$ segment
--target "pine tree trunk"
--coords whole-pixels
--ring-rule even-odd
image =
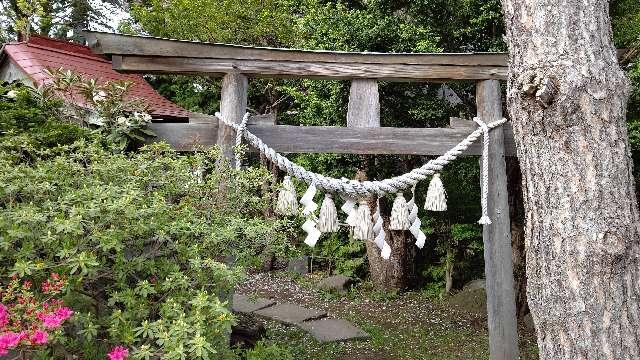
[[[640,256],[638,231],[639,217],[632,175],[630,152],[625,123],[629,84],[618,64],[612,40],[607,0],[503,0],[510,53],[508,101],[522,174],[526,224],[525,234],[527,259],[528,301],[537,331],[541,359],[640,359]]]

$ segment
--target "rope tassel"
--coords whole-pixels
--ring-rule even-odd
[[[431,211],[447,211],[446,194],[445,190],[439,174],[434,174],[430,182],[426,196],[425,209]]]
[[[369,240],[373,239],[373,224],[371,218],[371,213],[368,205],[366,201],[364,201],[359,204],[356,214],[353,235],[355,239],[365,240]]]
[[[407,203],[402,193],[397,193],[397,196],[393,204],[390,220],[390,230],[407,230],[410,228],[409,217],[409,210],[407,206]]]
[[[319,231],[323,233],[336,232],[339,230],[339,225],[338,221],[337,210],[331,194],[326,194],[321,206],[317,227]]]
[[[283,188],[281,190],[278,197],[278,201],[276,207],[276,212],[282,215],[295,215],[298,209],[298,205],[296,192],[290,176],[285,176],[282,185]]]

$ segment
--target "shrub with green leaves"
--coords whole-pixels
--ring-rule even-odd
[[[137,153],[121,154],[112,152],[103,138],[78,136],[77,141],[46,148],[33,140],[31,131],[23,130],[4,133],[0,140],[0,284],[13,275],[39,282],[54,271],[68,278],[69,284],[64,300],[76,312],[66,329],[68,336],[56,347],[46,350],[43,358],[59,358],[69,354],[81,354],[85,359],[100,358],[114,346],[124,346],[133,359],[221,359],[234,356],[229,347],[229,333],[234,321],[226,302],[227,294],[243,274],[241,268],[228,267],[228,259],[236,259],[236,263],[251,263],[263,253],[286,251],[291,230],[289,222],[263,218],[263,212],[271,196],[264,185],[269,183],[269,174],[261,167],[237,171],[225,166],[217,167],[218,151],[212,150],[187,156],[178,154],[164,144],[149,145]],[[30,112],[17,119],[17,123],[33,121],[30,116],[43,109],[34,103],[29,103]],[[2,98],[0,106],[6,106],[11,99]]]

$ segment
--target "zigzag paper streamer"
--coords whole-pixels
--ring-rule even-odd
[[[356,224],[357,207],[356,209],[357,202],[354,199],[342,196],[343,200],[346,202],[342,205],[341,209],[346,215],[347,213],[346,223],[350,226],[355,226]]]
[[[318,204],[313,201],[313,199],[317,191],[316,185],[311,184],[304,194],[300,200],[300,202],[304,207],[302,211],[303,215],[309,215],[314,213],[318,208]]]
[[[415,245],[421,249],[425,246],[426,235],[421,231],[421,221],[418,216],[418,207],[415,201],[415,192],[413,192],[413,197],[407,204],[410,211],[409,216],[409,221],[411,225],[409,230],[416,239]]]
[[[383,227],[383,220],[380,212],[379,199],[377,202],[376,211],[373,217],[374,219],[374,224],[373,228],[374,234],[374,241],[375,243],[381,251],[381,257],[386,260],[390,259],[391,250],[390,246],[386,241],[386,233]]]
[[[310,217],[302,226],[302,229],[308,234],[304,242],[304,243],[311,247],[314,247],[319,239],[322,233],[316,228],[316,221]]]

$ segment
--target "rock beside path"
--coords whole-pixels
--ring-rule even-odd
[[[328,291],[335,291],[341,293],[346,293],[351,285],[352,283],[352,279],[346,276],[342,275],[336,275],[324,279],[317,283],[317,288]]]

